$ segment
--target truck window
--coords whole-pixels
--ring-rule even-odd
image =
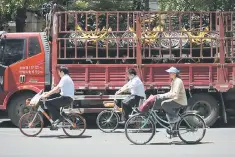
[[[4,65],[8,66],[19,61],[23,59],[24,54],[25,50],[25,39],[6,39],[5,45],[4,56]]]
[[[39,42],[38,37],[29,37],[29,44],[28,57],[30,57],[40,53],[41,52],[41,48]]]

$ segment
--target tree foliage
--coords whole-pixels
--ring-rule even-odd
[[[182,11],[216,11],[214,10],[230,11],[235,10],[235,5],[234,0],[158,0],[160,10],[167,11],[167,10]]]
[[[37,10],[41,5],[42,4],[48,0],[1,0],[0,3],[0,27],[5,24],[5,23],[9,21],[13,21],[17,20],[17,11],[18,13],[19,14],[25,14],[25,10],[28,9]]]
[[[132,10],[133,6],[133,0],[77,0],[75,3],[71,2],[70,1],[69,10],[88,10],[103,11],[107,11],[124,10]]]

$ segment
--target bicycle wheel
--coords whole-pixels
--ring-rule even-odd
[[[202,117],[196,114],[190,113],[183,115],[177,125],[178,135],[180,139],[184,142],[188,144],[194,144],[198,143],[204,138],[206,131],[206,126],[205,122]],[[184,135],[189,132],[190,133],[188,136],[184,136]],[[199,132],[197,136],[195,133],[197,132]]]
[[[156,130],[154,122],[148,116],[141,114],[137,114],[139,115],[134,115],[133,117],[129,118],[127,122],[126,121],[125,130],[125,134],[128,140],[134,144],[138,145],[142,145],[147,143],[152,139],[155,134],[155,130]],[[140,138],[140,140],[137,140],[137,138]],[[131,137],[134,136],[136,137]],[[133,136],[132,134],[133,132]],[[140,134],[141,133],[143,134]]]
[[[72,123],[76,125],[75,129],[72,125],[71,127],[71,125],[68,121],[64,119],[63,123],[62,124],[63,127],[62,128],[65,134],[70,137],[78,137],[82,136],[85,131],[87,126],[86,125],[86,121],[81,115],[77,114],[70,114],[69,113],[68,118]]]
[[[19,121],[19,128],[21,132],[22,133],[26,136],[31,137],[37,136],[42,130],[44,125],[44,123],[41,115],[37,112],[29,112],[31,113],[27,113],[22,116]]]
[[[118,126],[119,119],[119,115],[115,112],[110,110],[106,110],[104,111],[103,111],[97,116],[96,123],[99,129],[104,132],[107,133],[113,132]]]

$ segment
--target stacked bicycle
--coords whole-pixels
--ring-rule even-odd
[[[159,117],[158,113],[159,111],[158,110],[154,110],[154,106],[156,105],[156,99],[155,101],[147,112],[140,112],[137,114],[128,119],[125,126],[125,134],[128,140],[134,144],[140,145],[145,144],[146,144],[151,141],[154,136],[156,132],[156,125],[157,123],[167,130],[167,132],[170,136],[170,138],[175,137],[176,135],[184,142],[188,144],[194,144],[198,143],[204,138],[206,131],[206,125],[203,118],[194,111],[184,112],[181,115],[179,111],[183,109],[178,109],[177,113],[178,112],[180,119],[179,121],[173,124],[171,124],[167,121]],[[187,133],[191,134],[187,136],[184,135]],[[198,133],[197,135],[195,134]]]
[[[19,128],[22,133],[26,136],[30,137],[34,137],[38,135],[42,131],[44,126],[44,122],[42,117],[44,116],[48,119],[52,126],[53,121],[51,118],[39,104],[33,105],[30,104],[31,99],[26,99],[26,104],[30,106],[30,109],[28,113],[26,113],[20,118],[19,123]],[[60,109],[60,113],[63,119],[62,123],[56,126],[57,130],[60,128],[62,128],[65,134],[70,137],[78,137],[82,136],[86,129],[86,121],[80,114],[82,113],[74,112],[72,108],[67,106],[68,107],[63,107]],[[43,95],[43,91],[41,91],[35,96],[37,97],[41,97],[39,96]],[[46,101],[40,100],[44,102],[44,106],[45,106],[45,102]],[[69,106],[71,105],[70,103]]]

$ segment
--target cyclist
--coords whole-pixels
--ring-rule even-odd
[[[158,97],[163,100],[161,103],[161,107],[163,108],[166,113],[166,116],[168,121],[172,126],[172,127],[176,126],[174,124],[180,120],[180,118],[178,115],[177,109],[187,105],[187,99],[185,90],[183,82],[179,77],[179,72],[180,72],[177,68],[173,67],[170,68],[165,71],[168,72],[172,80],[171,84],[171,88],[170,91],[164,94],[158,94]],[[174,133],[173,135],[175,136]]]
[[[59,112],[60,107],[66,106],[72,103],[74,98],[74,84],[70,76],[69,75],[69,71],[67,67],[63,66],[62,66],[58,69],[58,73],[61,78],[59,84],[50,91],[43,94],[42,98],[48,98],[45,102],[45,105],[51,114],[52,116],[52,120],[54,121],[52,125],[51,130],[56,130],[57,128],[56,126],[63,120],[61,116],[60,115],[60,110]],[[49,98],[51,96],[54,94],[59,92],[60,90],[60,94],[59,97],[53,98]],[[65,116],[64,114],[63,116]],[[41,103],[42,105],[42,102]]]
[[[185,90],[183,82],[179,77],[179,72],[180,72],[177,68],[173,67],[172,67],[165,71],[169,73],[171,79],[172,79],[170,91],[164,94],[158,94],[158,95],[160,99],[164,99],[161,103],[162,108],[165,110],[167,118],[170,123],[175,123],[179,120],[178,113],[175,112],[176,110],[177,109],[187,105],[187,99]]]
[[[116,92],[116,95],[120,94],[128,90],[130,91],[131,95],[126,98],[122,101],[122,105],[124,116],[123,118],[122,116],[122,121],[119,123],[121,124],[125,124],[126,120],[128,120],[129,116],[132,111],[132,107],[133,107],[138,104],[140,100],[145,98],[145,91],[144,86],[142,82],[138,76],[137,77],[135,69],[132,69],[132,68],[128,70],[128,74],[129,82],[124,85],[120,90]]]

